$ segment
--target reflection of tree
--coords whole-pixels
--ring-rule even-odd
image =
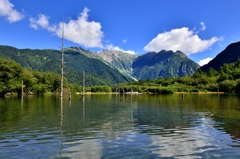
[[[71,99],[69,99],[68,102],[68,106],[70,109],[71,105]]]
[[[30,130],[36,130],[43,125],[49,128],[56,128],[56,123],[60,123],[56,136],[59,136],[57,143],[56,152],[62,157],[68,157],[72,158],[80,156],[88,158],[103,158],[107,158],[109,149],[107,145],[115,145],[111,149],[117,150],[126,148],[124,152],[130,152],[129,147],[134,143],[141,143],[132,149],[138,151],[143,149],[142,143],[147,146],[145,147],[154,154],[169,157],[173,154],[181,154],[188,155],[193,152],[202,154],[201,150],[217,150],[216,146],[223,146],[226,140],[231,147],[231,136],[239,138],[240,118],[239,114],[240,108],[239,104],[240,100],[238,96],[219,95],[222,97],[218,99],[218,95],[191,95],[185,94],[185,98],[183,101],[180,95],[161,96],[151,95],[124,95],[124,103],[121,95],[94,95],[90,96],[86,95],[84,99],[79,103],[80,101],[75,102],[73,97],[71,109],[63,109],[63,98],[59,104],[59,96],[54,103],[54,98],[43,97],[24,96],[24,110],[23,115],[19,116],[18,120],[22,119],[24,122],[20,121],[15,126],[19,129],[25,121]],[[9,99],[4,99],[7,103],[0,111],[2,118],[4,114],[10,116],[6,119],[11,121],[13,117],[8,113],[4,113],[5,110],[12,113],[17,111],[17,116],[21,110],[19,97],[18,104]],[[3,126],[8,127],[11,123],[4,122]],[[50,129],[44,129],[41,131],[48,133]],[[0,99],[0,105],[4,104],[4,100]],[[63,123],[63,110],[64,112],[64,126]]]
[[[204,94],[206,95],[189,95],[188,98],[187,102],[188,107],[192,105],[193,106],[195,107],[195,111],[200,112],[209,112],[213,113],[211,118],[215,120],[216,122],[225,123],[220,126],[215,127],[216,129],[220,128],[221,131],[222,127],[228,133],[235,138],[240,138],[240,122],[236,122],[236,121],[240,121],[240,117],[239,115],[240,111],[239,100],[239,95],[224,94],[208,95]]]
[[[62,128],[63,122],[63,98],[61,95],[61,100],[60,105],[61,103],[60,108],[60,128],[59,126],[60,135],[61,145],[59,155],[61,156],[62,151],[64,147],[63,144],[62,134],[63,134]]]
[[[136,102],[131,103],[131,99],[132,99],[130,95],[119,94],[111,97],[115,97],[115,105],[111,111],[111,106],[109,110],[106,110],[109,112],[105,112],[105,114],[101,120],[103,120],[101,127],[102,134],[104,137],[105,138],[109,140],[115,140],[119,138],[124,135],[134,131],[133,116],[133,110],[136,103]]]
[[[23,95],[21,95],[21,115],[24,113],[22,112],[23,110]]]
[[[85,116],[85,97],[83,96],[81,100],[82,104],[82,114],[83,112],[82,116],[83,122],[84,124]]]
[[[125,101],[125,94],[119,94],[119,98],[120,102],[122,102],[124,105]]]

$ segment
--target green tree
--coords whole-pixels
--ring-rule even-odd
[[[231,93],[233,91],[237,84],[237,82],[233,80],[224,80],[226,81],[222,81],[219,85],[219,87],[220,91],[227,92]]]
[[[37,83],[38,79],[35,77],[34,76],[34,75],[31,71],[26,68],[24,68],[22,69],[21,80],[22,80],[24,85],[25,85],[24,91],[26,92],[24,93],[28,93],[32,91],[33,90],[33,86]]]
[[[1,90],[0,95],[3,95],[7,93],[16,92],[20,92],[21,88],[21,84],[20,75],[22,73],[22,69],[20,65],[15,62],[15,61],[0,57],[0,83],[1,87],[0,92]]]
[[[235,67],[232,73],[233,79],[239,79],[240,77],[240,67]]]
[[[205,72],[204,72],[200,69],[196,70],[196,71],[193,76],[193,78],[201,78],[207,75],[206,74]]]
[[[214,68],[210,67],[208,70],[207,75],[208,77],[212,77],[220,75],[219,74]]]

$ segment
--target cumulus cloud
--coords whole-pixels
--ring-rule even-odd
[[[213,58],[206,58],[204,59],[199,61],[198,64],[201,66],[208,64]]]
[[[30,27],[36,29],[37,31],[39,27],[41,27],[48,30],[48,31],[52,31],[52,32],[56,31],[56,25],[50,25],[49,22],[49,17],[47,17],[47,16],[43,14],[39,14],[37,19],[33,18],[28,19],[30,20]]]
[[[12,8],[15,6],[8,0],[0,0],[0,16],[6,17],[7,20],[11,23],[19,21],[23,19],[24,17],[24,15],[16,10]]]
[[[170,50],[175,51],[179,50],[183,52],[187,55],[188,55],[204,51],[211,47],[214,43],[220,40],[222,40],[222,37],[218,38],[219,37],[212,37],[212,38],[208,40],[204,40],[200,39],[198,35],[188,28],[186,27],[182,27],[184,28],[174,29],[170,30],[172,31],[162,33],[157,35],[154,39],[147,44],[144,48],[145,51],[153,51],[157,52],[161,50]]]
[[[49,19],[46,15],[40,14],[37,19],[32,18],[28,19],[30,20],[30,27],[36,29],[40,27],[44,29],[46,29],[51,32],[54,32],[58,37],[62,37],[62,33],[63,27],[64,26],[64,38],[70,41],[84,46],[89,48],[94,47],[98,47],[103,48],[102,41],[103,36],[103,32],[101,30],[101,24],[97,22],[93,21],[88,21],[88,14],[89,10],[88,8],[84,8],[83,12],[79,14],[76,20],[70,20],[67,22],[61,22],[57,25],[50,25],[49,23]]]
[[[114,50],[121,51],[125,53],[132,54],[137,54],[132,50],[125,50],[120,48],[120,47],[112,45],[113,44],[107,44],[105,48],[109,50]]]
[[[88,13],[89,11],[86,7],[83,12],[78,16],[77,20],[71,20],[67,23],[64,23],[64,31],[66,36],[64,37],[68,40],[82,45],[86,47],[103,47],[102,44],[103,33],[101,30],[101,24],[97,22],[94,21],[90,22],[88,20]],[[62,24],[63,23],[59,24],[58,30],[56,32],[57,36],[61,37],[62,31]]]

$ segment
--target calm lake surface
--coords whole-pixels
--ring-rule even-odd
[[[61,103],[60,97],[52,95],[48,96],[32,96],[0,98],[0,158],[14,159],[37,158],[74,158],[85,158],[89,159],[106,158],[184,158],[240,158],[240,96],[236,95],[214,95],[206,94],[190,95],[185,95],[183,100],[181,95],[175,94],[171,95],[86,95],[83,101],[79,100],[80,96],[72,96],[72,100],[69,103],[67,95]]]

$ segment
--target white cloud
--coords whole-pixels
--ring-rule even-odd
[[[101,30],[101,24],[97,22],[94,21],[90,22],[87,20],[88,16],[88,14],[87,14],[89,10],[86,8],[84,8],[84,11],[79,15],[77,20],[71,20],[67,23],[64,23],[64,26],[65,38],[70,41],[80,44],[86,47],[103,47],[102,44],[103,33]],[[56,31],[57,36],[61,37],[62,31],[62,23],[60,23],[57,32]]]
[[[117,46],[115,46],[111,44],[107,44],[105,48],[109,50],[114,50],[121,51],[125,53],[132,54],[137,54],[132,50],[124,50]]]
[[[28,19],[30,20],[30,27],[36,29],[37,31],[38,27],[41,27],[48,30],[49,31],[55,32],[56,30],[56,25],[50,25],[48,19],[50,18],[48,17],[47,16],[43,14],[39,14],[37,19],[32,18]]]
[[[209,63],[213,58],[206,58],[204,59],[199,61],[198,63],[201,67],[202,66]]]
[[[19,21],[24,18],[24,15],[23,14],[19,12],[12,8],[15,6],[8,0],[0,0],[0,16],[6,17],[7,20],[11,23]]]
[[[177,29],[170,30],[172,31],[162,33],[157,35],[154,39],[147,44],[144,48],[145,51],[153,51],[158,52],[161,50],[170,50],[175,51],[179,50],[183,52],[187,55],[188,55],[204,51],[211,47],[214,43],[220,40],[222,40],[222,37],[218,38],[219,37],[212,37],[211,39],[207,40],[203,40],[198,37],[199,36],[192,31],[194,30],[189,30],[189,28],[185,27]]]
[[[30,27],[37,29],[40,27],[44,29],[46,29],[51,32],[54,32],[58,37],[62,37],[62,29],[64,23],[64,38],[70,41],[84,46],[89,48],[94,47],[98,47],[102,48],[103,47],[102,43],[103,33],[101,30],[101,24],[97,22],[93,21],[89,22],[88,19],[88,14],[89,10],[88,8],[84,8],[83,13],[79,14],[77,20],[69,20],[69,21],[65,23],[60,22],[57,26],[55,25],[50,25],[49,23],[49,19],[46,15],[40,14],[37,19],[32,18],[28,19],[30,20]]]
[[[127,41],[126,38],[125,40],[124,38],[123,43],[125,43],[126,45]]]
[[[200,23],[202,27],[200,30],[206,30],[206,27],[204,22],[200,22]]]

